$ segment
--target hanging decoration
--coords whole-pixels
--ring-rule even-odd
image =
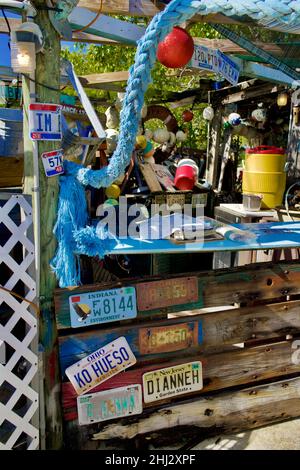
[[[158,44],[157,53],[157,58],[159,62],[169,68],[180,68],[185,66],[191,59],[193,55],[194,49],[194,43],[193,39],[187,31],[182,28],[178,27],[174,27],[172,31]]]
[[[208,121],[212,121],[212,120],[214,117],[214,110],[213,108],[209,106],[209,107],[204,108],[203,113],[203,118],[207,120]]]

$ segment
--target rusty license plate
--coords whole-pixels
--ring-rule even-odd
[[[178,278],[141,283],[136,285],[138,308],[138,310],[143,311],[158,309],[176,305],[186,304],[198,301],[198,281],[197,277],[184,277],[182,278]]]
[[[198,324],[197,320],[192,322],[174,325],[158,327],[142,328],[139,331],[139,349],[141,354],[153,354],[177,351],[197,346],[199,343]]]

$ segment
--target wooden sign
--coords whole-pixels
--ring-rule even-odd
[[[84,293],[70,296],[69,299],[71,326],[75,328],[85,326],[111,322],[134,318],[137,316],[136,298],[135,287],[123,287],[123,288]]]
[[[184,323],[167,326],[162,326],[147,328],[141,328],[139,331],[139,350],[140,354],[155,354],[172,352],[199,346],[199,338],[198,325],[202,330],[202,325],[200,321],[198,322],[194,322]]]
[[[121,337],[104,346],[78,362],[69,367],[65,372],[67,376],[72,384],[78,395],[80,395],[89,390],[104,382],[115,375],[136,363],[136,359],[130,348],[128,343],[125,337]]]
[[[199,361],[192,362],[178,365],[145,373],[143,376],[143,386],[144,402],[148,403],[192,392],[201,390],[203,388],[202,369],[202,363]]]
[[[142,388],[140,384],[136,384],[117,388],[108,391],[104,391],[77,397],[78,420],[80,425],[87,425],[93,423],[101,422],[117,418],[141,414],[143,409],[142,404]]]
[[[158,308],[162,308],[174,305],[178,305],[190,303],[198,301],[198,282],[197,277],[185,277],[181,278],[167,279],[165,280],[141,283],[136,285],[138,309],[142,311],[151,310]]]

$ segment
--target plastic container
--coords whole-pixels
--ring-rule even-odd
[[[246,149],[245,164],[245,170],[255,172],[283,172],[285,167],[286,159],[285,151],[284,149],[271,146],[258,146],[258,147]]]
[[[269,173],[265,172],[251,172],[243,171],[243,183],[242,187],[244,192],[250,194],[261,194],[263,197],[261,203],[261,207],[271,209],[282,204],[282,200],[286,184],[286,173],[284,172]]]
[[[282,204],[282,201],[286,183],[286,175],[285,171],[286,157],[284,149],[270,146],[260,146],[258,147],[246,149],[245,166],[243,173],[243,181],[242,185],[243,193],[254,194],[252,195],[262,194],[261,208],[271,209]]]
[[[177,168],[175,176],[174,183],[177,189],[182,190],[192,190],[195,184],[196,180],[196,172],[194,168],[188,165],[184,165]]]
[[[190,166],[195,169],[197,179],[198,179],[199,171],[199,169],[196,163],[191,159],[186,158],[188,159],[183,159],[178,163],[177,167],[181,167],[186,165]]]
[[[252,211],[260,211],[262,198],[263,196],[259,194],[251,194],[243,193],[243,205],[244,209]]]

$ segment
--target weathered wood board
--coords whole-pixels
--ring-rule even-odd
[[[139,365],[160,360],[169,360],[177,356],[184,357],[192,354],[220,350],[226,346],[253,340],[266,340],[284,338],[288,335],[300,335],[300,301],[289,301],[291,302],[278,303],[241,308],[230,310],[206,313],[174,319],[112,327],[108,326],[104,329],[90,330],[66,336],[59,337],[60,358],[61,370],[63,378],[65,369],[93,352],[103,345],[110,343],[120,337],[125,336],[136,358]],[[180,334],[184,332],[184,340],[180,341]]]
[[[0,177],[0,188],[9,187],[21,186],[22,184],[24,161],[23,156],[21,157],[0,157],[0,164],[1,168]]]
[[[210,307],[231,305],[235,303],[248,303],[254,301],[266,301],[272,299],[284,298],[284,296],[300,294],[300,265],[296,262],[269,264],[264,263],[243,267],[206,272],[184,274],[184,277],[197,276],[198,280],[198,302],[183,304],[174,299],[173,305],[161,309],[142,311],[138,308],[138,318],[144,319],[161,314]],[[95,284],[66,289],[56,289],[55,296],[55,305],[58,329],[70,328],[69,296],[126,286],[133,286],[138,289],[139,283],[160,281],[166,278],[156,276],[142,279],[127,279],[112,283]],[[181,275],[168,275],[168,279],[180,278]]]
[[[300,365],[292,363],[292,356],[293,350],[291,341],[284,342],[251,348],[238,348],[227,352],[208,354],[199,354],[183,359],[179,359],[167,362],[160,361],[156,364],[131,369],[119,374],[96,387],[92,390],[95,392],[126,386],[133,384],[142,384],[142,377],[144,373],[158,369],[194,361],[201,361],[203,368],[203,380],[204,388],[200,391],[185,396],[192,396],[199,395],[212,391],[249,384],[273,378],[277,380],[281,377],[287,376],[290,374],[300,374]],[[68,420],[76,419],[77,415],[76,400],[77,395],[73,387],[69,381],[63,384],[63,408],[65,419]],[[152,403],[144,404],[144,408],[155,406],[176,400],[176,397],[170,399],[166,399]]]
[[[133,420],[111,423],[107,425],[94,435],[92,439],[106,440],[111,439],[132,439],[137,436],[170,429],[173,433],[177,426],[193,426],[200,428],[210,429],[216,434],[221,431],[229,433],[242,431],[300,416],[300,377],[267,385],[251,387],[240,391],[219,393],[213,396],[206,396],[178,404],[166,406],[152,412],[147,410],[143,415]]]

